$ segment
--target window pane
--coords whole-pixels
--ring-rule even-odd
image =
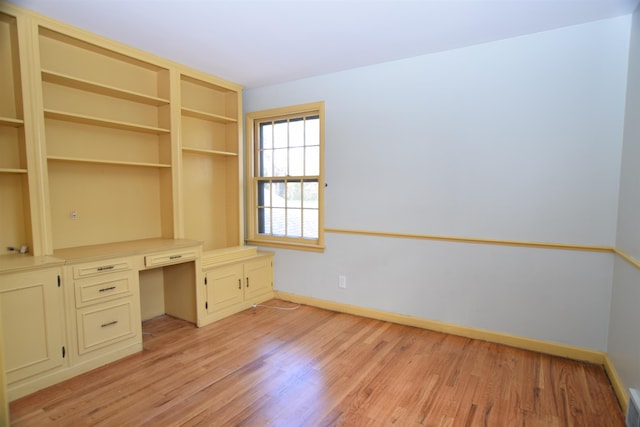
[[[304,146],[304,125],[305,123],[302,118],[298,119],[292,119],[289,124],[289,146],[291,147]]]
[[[272,206],[277,207],[285,207],[285,183],[282,181],[272,182]]]
[[[258,182],[258,206],[271,206],[271,186],[269,182]]]
[[[271,214],[271,235],[283,236],[285,235],[286,213],[284,208],[273,208]]]
[[[305,147],[305,175],[319,175],[319,167],[320,159],[319,161],[320,152],[319,147]]]
[[[271,234],[270,208],[258,208],[258,233],[263,234]]]
[[[279,121],[275,123],[274,130],[274,140],[273,142],[274,148],[283,148],[287,147],[288,143],[288,123],[285,119],[284,121]]]
[[[318,209],[303,209],[303,220],[304,218],[303,227],[303,237],[317,239],[318,237]]]
[[[318,208],[318,182],[305,182],[303,186],[303,192],[304,208]]]
[[[271,122],[266,124],[260,124],[260,144],[259,148],[272,148],[272,134],[273,128]]]
[[[320,140],[319,139],[319,118],[315,117],[313,118],[307,118],[306,122],[305,131],[305,146],[315,145],[319,145]]]
[[[287,209],[287,236],[292,237],[302,237],[302,209]]]
[[[289,176],[300,176],[304,175],[304,152],[305,148],[293,148],[289,149]]]
[[[273,150],[274,162],[273,160],[274,168],[274,176],[288,176],[287,154],[288,150],[286,149],[277,149]]]
[[[287,208],[298,208],[302,207],[301,194],[302,186],[300,182],[288,182],[287,185]]]
[[[273,176],[273,161],[272,157],[273,153],[273,150],[265,150],[260,152],[260,158],[259,165],[260,167],[259,176],[264,177],[268,177]]]
[[[319,230],[319,222],[322,217],[321,183],[319,177],[323,163],[321,156],[322,148],[320,114],[323,108],[318,103],[318,110],[309,110],[307,105],[300,109],[289,108],[266,111],[262,114],[254,114],[252,119],[257,123],[255,147],[247,155],[255,155],[255,176],[251,177],[256,195],[248,200],[249,207],[257,214],[255,222],[247,228],[249,239],[260,242],[271,236],[268,242],[285,244],[304,239],[311,244],[322,243],[323,230]]]

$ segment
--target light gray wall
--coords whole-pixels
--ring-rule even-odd
[[[515,240],[613,246],[615,240],[630,18],[622,17],[557,30],[246,91],[243,99],[246,112],[319,100],[326,101],[326,227],[333,228]],[[286,292],[600,350],[606,350],[613,267],[612,254],[346,235],[327,233],[324,254],[277,250],[275,288]],[[347,275],[347,290],[338,290],[338,273]]]
[[[634,13],[631,35],[625,123],[620,188],[618,226],[616,247],[640,261],[640,8]],[[608,348],[608,354],[626,387],[640,388],[640,270],[622,259],[617,259],[615,264]]]

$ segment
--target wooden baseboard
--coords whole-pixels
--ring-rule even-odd
[[[293,294],[281,292],[276,292],[276,298],[335,311],[362,316],[404,325],[418,327],[425,329],[497,343],[532,351],[604,365],[606,353],[552,342],[522,337],[443,322],[378,310]]]
[[[626,388],[620,378],[617,372],[613,363],[607,354],[605,355],[603,366],[611,383],[612,387],[620,405],[624,413],[626,413],[629,400],[629,395]]]
[[[613,390],[624,413],[626,413],[629,395],[607,353],[551,342],[522,337],[443,322],[362,307],[283,292],[275,291],[275,297],[283,300],[349,314],[410,326],[491,342],[542,353],[602,365],[611,383]]]

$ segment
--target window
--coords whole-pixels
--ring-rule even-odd
[[[315,250],[323,250],[323,203],[324,103],[321,102],[249,113],[246,120],[247,132],[247,241],[254,244]]]

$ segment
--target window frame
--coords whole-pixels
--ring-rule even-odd
[[[324,121],[325,123],[324,101],[308,103],[276,108],[247,113],[245,119],[245,151],[246,165],[245,169],[246,185],[246,242],[254,245],[324,252],[324,162],[325,140]],[[314,239],[267,235],[258,233],[258,184],[261,178],[258,173],[258,166],[259,136],[257,128],[261,122],[272,120],[287,119],[316,114],[319,118],[319,175],[301,175],[305,176],[318,177],[318,237]],[[280,177],[268,177],[274,180],[286,179],[286,176]]]

